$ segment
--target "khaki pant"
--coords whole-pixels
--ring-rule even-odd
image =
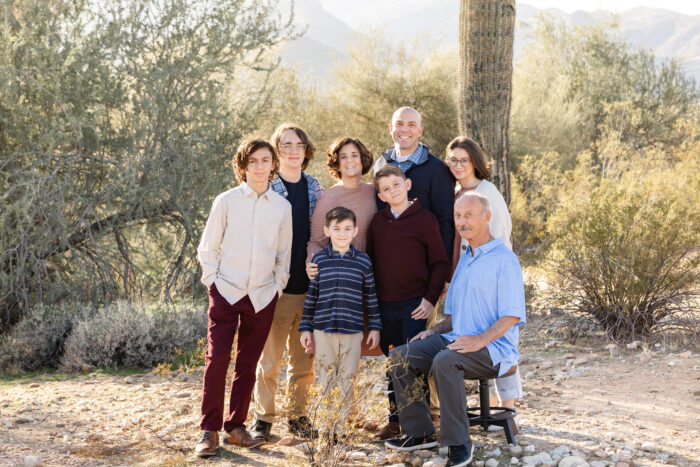
[[[308,392],[314,378],[313,365],[313,356],[306,354],[300,342],[299,324],[302,314],[305,294],[295,295],[284,293],[277,303],[271,328],[260,359],[257,366],[255,387],[254,392],[256,418],[269,423],[273,423],[276,414],[275,403],[278,376],[285,348],[287,349],[288,359],[286,392],[284,412],[290,420],[305,415]]]
[[[315,330],[313,332],[316,351],[315,355],[316,381],[323,395],[328,394],[336,387],[340,388],[337,400],[335,397],[332,405],[341,409],[339,420],[347,420],[353,410],[354,392],[361,354],[363,333],[343,334],[331,333]]]

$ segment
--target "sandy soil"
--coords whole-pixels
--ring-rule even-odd
[[[700,358],[696,352],[675,353],[668,349],[652,347],[647,356],[641,357],[641,349],[606,349],[606,342],[579,341],[575,344],[553,341],[533,325],[523,329],[521,340],[521,370],[525,395],[518,408],[520,428],[518,440],[523,452],[516,448],[514,456],[507,448],[502,431],[485,432],[478,428],[471,428],[477,447],[474,465],[478,466],[492,458],[501,465],[537,463],[533,456],[546,453],[539,463],[557,464],[561,456],[573,454],[586,460],[591,467],[632,463],[636,465],[700,465]],[[84,375],[41,375],[34,378],[0,382],[0,466],[23,466],[38,461],[48,466],[75,465],[304,465],[302,452],[293,446],[303,441],[289,437],[282,423],[275,424],[273,431],[277,436],[262,449],[251,451],[221,446],[216,457],[205,460],[195,458],[191,451],[198,436],[198,416],[201,393],[201,375],[164,378],[150,373],[118,376],[95,372]],[[366,464],[384,454],[382,444],[371,442],[371,433],[351,449],[371,455],[367,459],[347,464]],[[421,466],[415,457],[392,457],[388,463],[404,460]]]

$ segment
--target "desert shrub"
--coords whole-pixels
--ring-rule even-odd
[[[589,159],[582,158],[577,169],[581,173],[570,176],[568,192],[565,182],[560,205],[548,222],[547,233],[554,241],[547,261],[554,276],[548,293],[551,304],[586,326],[592,319],[612,338],[628,339],[658,335],[694,336],[700,320],[697,309],[700,281],[700,214],[696,207],[700,204],[700,164],[696,157],[700,146],[697,142],[675,154],[669,155],[651,150],[630,159],[603,161],[603,171]],[[601,175],[592,189],[574,190],[587,167]]]
[[[23,371],[32,371],[44,368],[53,368],[57,367],[68,337],[77,324],[95,312],[95,308],[90,305],[75,303],[66,303],[57,305],[38,305],[32,308],[22,321],[7,334],[0,336],[0,373]]]
[[[194,307],[161,305],[148,308],[125,302],[119,302],[102,308],[95,314],[79,322],[67,341],[61,363],[66,369],[73,370],[78,369],[84,364],[105,367],[151,367],[172,358],[176,348],[186,348],[195,346],[199,338],[205,335],[207,319],[205,311]]]

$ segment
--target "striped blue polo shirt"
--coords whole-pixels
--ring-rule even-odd
[[[348,251],[342,255],[330,245],[325,249],[320,251],[313,257],[312,262],[318,265],[318,275],[310,282],[299,327],[299,332],[318,330],[329,333],[346,334],[363,332],[364,326],[363,297],[368,313],[368,329],[373,330],[381,330],[381,320],[378,309],[372,265],[368,255],[357,250],[351,245]]]

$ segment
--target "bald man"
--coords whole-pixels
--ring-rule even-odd
[[[494,239],[489,230],[491,214],[488,198],[479,193],[472,192],[461,195],[454,207],[454,219],[459,235],[469,243],[469,250],[461,256],[451,282],[445,302],[446,319],[433,327],[416,335],[408,344],[393,349],[390,354],[392,361],[404,361],[408,365],[398,365],[391,369],[391,375],[396,393],[402,436],[384,443],[387,448],[402,451],[426,449],[436,446],[437,440],[427,401],[413,397],[416,379],[427,371],[435,378],[440,404],[441,423],[440,444],[448,447],[448,466],[465,466],[472,461],[473,447],[469,433],[464,378],[497,377],[506,373],[517,363],[519,327],[526,322],[524,287],[521,269],[516,255],[504,245],[502,239]]]

